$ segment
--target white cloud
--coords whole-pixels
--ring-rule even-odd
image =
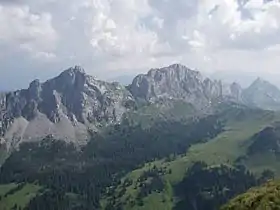
[[[255,71],[276,71],[280,63],[278,58],[280,47],[280,0],[269,1],[257,0],[138,0],[63,0],[59,1],[49,0],[6,1],[0,0],[0,51],[8,52],[18,56],[18,65],[24,64],[25,68],[37,68],[46,69],[45,63],[49,62],[48,68],[60,70],[74,64],[79,64],[85,66],[89,73],[102,77],[141,69],[146,71],[147,68],[166,65],[172,62],[181,62],[191,67],[211,71],[218,69],[241,71],[248,69]],[[0,53],[0,60],[3,66],[7,66],[15,68],[3,53]],[[28,55],[21,56],[20,52],[28,52]]]
[[[141,19],[151,16],[151,20],[159,26],[162,25],[162,20],[156,17],[153,17],[153,12],[149,5],[147,0],[90,0],[85,4],[90,10],[89,16],[90,38],[91,45],[99,52],[106,55],[107,54],[117,56],[124,56],[132,53],[136,55],[144,53],[148,54],[157,52],[158,38],[158,34],[154,31],[146,27],[146,25],[141,22]]]
[[[37,53],[39,52],[44,53],[48,53],[54,50],[57,37],[56,32],[52,26],[52,18],[50,14],[46,13],[37,14],[31,12],[29,6],[20,6],[16,5],[2,6],[0,4],[0,42],[9,46],[10,48],[17,47],[23,50],[33,53]]]
[[[263,0],[253,0],[249,1],[240,8],[236,0],[219,0],[213,1],[203,4],[204,1],[202,0],[200,6],[198,15],[199,19],[196,24],[201,32],[202,33],[207,36],[208,43],[215,45],[211,47],[218,47],[226,48],[230,47],[235,48],[243,48],[247,50],[259,48],[263,49],[266,46],[279,43],[280,39],[278,35],[280,31],[279,25],[280,23],[280,3],[275,1],[264,4]],[[243,19],[242,14],[245,11],[250,14],[250,18]],[[207,19],[207,14],[217,5],[215,12],[211,13],[210,18]]]

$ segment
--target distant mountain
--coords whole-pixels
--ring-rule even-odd
[[[256,75],[255,73],[246,72],[242,71],[243,72],[231,70],[233,71],[229,71],[223,70],[225,71],[219,71],[212,73],[208,74],[209,78],[218,80],[222,80],[225,83],[229,83],[229,84],[234,82],[238,83],[243,87],[247,87],[252,84],[252,82],[256,79]],[[261,76],[259,75],[257,75],[257,76]]]
[[[61,209],[124,209],[128,210],[141,209],[149,210],[162,209],[217,210],[230,199],[252,187],[280,173],[279,160],[280,140],[279,112],[264,109],[271,108],[266,105],[271,103],[271,97],[263,97],[269,95],[277,99],[277,90],[269,83],[257,80],[248,88],[244,89],[237,83],[226,83],[204,77],[199,73],[179,64],[174,64],[167,67],[151,70],[146,74],[138,75],[128,87],[115,82],[100,81],[86,74],[82,68],[77,66],[66,70],[56,77],[45,82],[33,81],[28,88],[0,95],[0,206],[6,209],[30,209],[34,210]],[[277,103],[272,108],[277,109]]]
[[[135,104],[133,97],[124,87],[117,83],[110,83],[97,80],[93,77],[85,74],[84,70],[80,67],[76,66],[63,72],[57,77],[41,83],[37,80],[31,82],[29,88],[0,95],[0,133],[6,143],[8,148],[16,145],[23,140],[30,140],[39,139],[47,135],[51,134],[60,139],[64,139],[68,141],[82,141],[87,139],[88,129],[94,130],[99,126],[118,122],[122,119],[122,114],[130,108],[134,108]]]
[[[125,113],[138,107],[154,104],[159,104],[163,111],[166,103],[168,107],[176,107],[176,104],[172,105],[173,101],[179,102],[181,107],[185,104],[191,105],[197,113],[203,110],[208,110],[215,104],[223,102],[232,102],[259,108],[276,110],[280,109],[280,92],[277,87],[265,81],[258,79],[244,91],[238,83],[226,84],[221,81],[214,80],[204,77],[197,71],[192,70],[180,64],[174,64],[163,68],[152,69],[146,74],[142,74],[135,77],[130,85],[124,86],[116,82],[107,82],[98,80],[91,76],[87,75],[81,67],[77,66],[66,70],[58,76],[43,83],[37,80],[32,81],[28,88],[12,92],[4,93],[0,94],[0,142],[9,148],[13,148],[23,141],[30,141],[40,139],[48,135],[52,135],[56,138],[80,144],[85,142],[88,138],[89,130],[97,131],[101,127],[121,122]],[[145,116],[141,115],[142,121],[145,122]],[[162,110],[159,115],[164,115]],[[169,110],[168,116],[172,115]]]
[[[236,96],[236,92],[235,88],[224,89],[222,82],[205,78],[197,71],[192,70],[182,65],[178,64],[174,64],[167,67],[162,68],[158,69],[152,69],[146,74],[142,74],[137,76],[129,87],[129,89],[136,99],[138,99],[150,102],[155,102],[161,99],[179,99],[195,105],[197,107],[204,107],[212,103],[213,101],[225,98],[233,98],[237,100]]]
[[[243,91],[243,97],[245,101],[246,104],[250,106],[254,106],[259,108],[271,110],[279,110],[280,108],[280,91],[276,86],[272,84],[267,81],[258,78],[247,88]]]
[[[98,80],[91,76],[85,74],[82,68],[77,66],[66,70],[58,76],[43,83],[37,80],[31,82],[27,89],[1,94],[0,99],[0,134],[2,138],[1,142],[5,142],[8,148],[13,147],[25,140],[29,141],[39,139],[51,134],[56,138],[63,139],[67,141],[82,142],[88,137],[88,130],[96,130],[101,126],[117,123],[121,121],[124,113],[136,107],[136,99],[141,99],[147,102],[156,102],[160,99],[182,100],[197,107],[203,107],[208,106],[213,101],[223,96],[223,89],[221,81],[212,81],[207,78],[205,80],[199,72],[191,70],[184,66],[176,64],[160,69],[152,69],[145,75],[140,75],[136,77],[128,88],[115,82],[110,83]],[[235,96],[234,88],[231,88],[228,94]]]

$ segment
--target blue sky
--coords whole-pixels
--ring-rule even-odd
[[[24,87],[32,80],[36,78],[44,80],[73,65],[82,65],[88,73],[103,79],[115,77],[122,75],[133,75],[141,71],[146,71],[153,67],[159,67],[178,62],[208,73],[215,72],[231,72],[242,75],[242,72],[250,72],[255,75],[278,74],[280,63],[280,0],[154,0],[29,0],[0,0],[0,89],[6,89]]]

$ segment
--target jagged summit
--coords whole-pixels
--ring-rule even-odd
[[[43,83],[41,83],[39,79],[36,79],[32,81],[29,85],[29,90],[34,90],[39,88],[43,85],[42,84],[54,83],[53,84],[57,83],[58,85],[60,82],[61,86],[63,84],[73,85],[81,82],[84,83],[84,81],[87,75],[86,74],[84,69],[80,66],[75,66],[67,69],[60,73],[57,77],[50,79]]]
[[[63,71],[60,75],[67,74],[73,75],[78,74],[86,74],[86,73],[83,67],[79,66],[80,65],[76,65],[74,66],[69,68]]]
[[[63,71],[59,76],[42,83],[38,80],[31,82],[28,88],[5,94],[1,96],[0,105],[0,133],[8,143],[8,147],[15,145],[24,140],[29,140],[38,139],[51,134],[57,138],[71,141],[86,140],[88,130],[96,129],[100,126],[118,122],[121,120],[123,113],[130,109],[134,109],[134,99],[130,92],[120,85],[116,83],[110,83],[94,79],[94,77],[87,75],[81,67],[76,66]]]
[[[39,79],[36,79],[34,80],[30,83],[29,88],[31,88],[32,90],[32,88],[40,86],[41,83]]]
[[[152,69],[146,74],[142,74],[137,76],[133,81],[129,88],[132,94],[137,98],[143,100],[154,102],[160,99],[168,98],[184,100],[187,102],[194,104],[198,107],[206,106],[212,101],[222,97],[223,92],[222,89],[222,85],[221,81],[213,81],[208,78],[204,79],[200,72],[192,70],[183,65],[179,64],[173,64],[167,67],[156,69]]]
[[[75,67],[71,67],[63,71],[58,77],[69,78],[70,78],[74,79],[78,77],[85,77],[86,75],[85,70],[80,66],[73,66]]]
[[[166,67],[153,69],[149,70],[147,74],[149,76],[156,76],[156,74],[168,74],[173,75],[171,74],[176,74],[176,76],[181,78],[183,76],[192,74],[201,77],[201,76],[200,72],[193,70],[181,64],[176,63],[171,65],[170,65]]]

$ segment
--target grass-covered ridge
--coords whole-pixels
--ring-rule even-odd
[[[226,205],[221,208],[221,210],[276,210],[280,208],[280,182],[278,181],[271,181],[260,187],[256,187],[251,189],[247,192],[243,194],[238,196],[230,201]]]

